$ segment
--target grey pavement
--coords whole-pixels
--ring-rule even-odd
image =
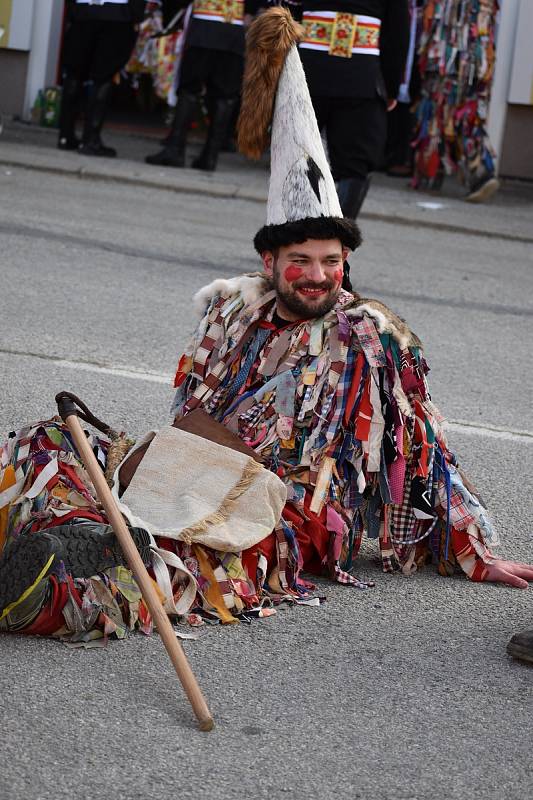
[[[115,160],[85,157],[73,152],[65,153],[55,149],[57,131],[23,123],[11,122],[6,124],[0,140],[0,168],[28,166],[36,170],[86,179],[118,182],[182,193],[191,193],[247,200],[265,204],[268,188],[268,159],[264,156],[260,162],[252,162],[237,154],[222,154],[217,172],[208,174],[191,169],[158,168],[144,163],[144,156],[159,149],[159,136],[135,133],[131,134],[111,128],[105,132],[105,141],[117,148],[120,158]],[[429,227],[437,230],[516,240],[533,243],[533,183],[502,180],[502,189],[489,203],[478,205],[466,204],[462,198],[466,192],[455,178],[448,177],[441,192],[414,191],[406,180],[376,173],[360,219],[383,221],[388,220],[411,227]],[[189,162],[198,151],[200,145],[193,139],[189,152]]]
[[[211,734],[200,734],[159,638],[136,635],[97,651],[74,651],[47,639],[3,636],[0,641],[0,709],[4,766],[0,773],[0,800],[121,799],[233,798],[331,800],[339,798],[516,800],[531,796],[533,671],[507,658],[504,647],[514,631],[533,625],[533,592],[441,578],[428,568],[409,579],[382,574],[371,542],[363,550],[358,574],[376,580],[376,588],[363,593],[320,580],[319,592],[328,598],[320,608],[281,609],[275,617],[246,626],[208,628],[198,641],[183,644],[217,721]],[[178,172],[150,185],[87,175],[81,181],[50,167],[51,163],[80,165],[80,156],[53,151],[48,134],[32,133],[41,144],[14,141],[17,129],[9,127],[0,140],[1,344],[0,429],[7,430],[54,413],[53,395],[62,388],[77,392],[102,419],[135,435],[165,423],[172,396],[170,381],[180,349],[195,324],[190,295],[209,280],[258,268],[250,239],[265,220],[261,202],[200,191],[169,191],[165,181],[226,181],[246,187],[266,178],[266,168],[232,167],[239,157],[227,155],[214,178]],[[452,422],[449,440],[487,501],[502,537],[502,555],[532,561],[531,486],[533,459],[530,381],[533,279],[533,253],[525,226],[516,226],[532,212],[526,191],[506,188],[497,201],[480,210],[449,196],[438,198],[469,232],[362,216],[364,244],[352,260],[353,282],[362,294],[381,298],[410,322],[425,343],[433,398]],[[146,170],[123,136],[116,138],[128,159],[88,165],[92,170]],[[368,203],[388,203],[395,192],[411,203],[409,192],[378,183]],[[516,238],[471,234],[489,214],[493,230]]]

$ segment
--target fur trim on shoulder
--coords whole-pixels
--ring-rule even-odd
[[[272,289],[272,284],[266,275],[261,272],[253,272],[227,279],[223,278],[216,279],[209,284],[201,288],[193,297],[193,305],[195,313],[200,317],[204,316],[207,307],[216,295],[226,298],[240,294],[244,306],[250,306],[258,301]],[[422,347],[421,341],[410,329],[405,322],[384,304],[374,299],[362,298],[354,291],[353,296],[353,305],[349,305],[347,309],[351,313],[366,314],[374,320],[379,333],[391,334],[402,350],[410,347]]]
[[[269,130],[272,120],[275,97],[281,72],[289,49],[301,40],[303,33],[303,28],[295,22],[287,9],[277,6],[262,13],[251,23],[246,36],[246,52],[241,105],[238,123],[238,148],[240,152],[252,159],[259,159],[269,143]]]
[[[391,334],[398,344],[401,350],[410,347],[423,347],[420,339],[410,329],[403,319],[390,310],[386,305],[376,300],[365,298],[361,298],[354,292],[354,298],[356,302],[354,309],[358,312],[365,313],[375,321],[379,333],[384,333]]]
[[[204,315],[207,307],[213,298],[217,295],[227,298],[235,294],[241,293],[244,305],[250,305],[261,297],[265,292],[269,286],[268,279],[261,273],[257,272],[234,277],[229,279],[216,279],[209,284],[201,288],[193,297],[193,305],[195,313],[200,317]]]

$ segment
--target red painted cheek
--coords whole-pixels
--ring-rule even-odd
[[[341,283],[343,279],[343,270],[344,269],[340,268],[334,272],[333,276],[334,280],[338,283]]]
[[[287,282],[291,283],[295,281],[302,276],[304,272],[302,268],[292,265],[287,267],[284,272],[284,276]]]

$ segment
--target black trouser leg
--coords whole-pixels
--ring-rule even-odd
[[[106,83],[94,84],[90,87],[86,110],[82,144],[80,146],[80,152],[87,155],[93,155],[111,157],[117,156],[114,148],[106,147],[101,140],[101,132],[108,106],[112,90],[112,81],[107,81]]]
[[[357,176],[349,178],[343,178],[337,182],[336,187],[343,216],[355,220],[359,213],[367,193],[370,183],[370,174],[365,177]],[[344,263],[342,288],[351,292],[353,288],[350,279],[350,265],[346,260]]]
[[[190,124],[194,115],[197,105],[198,100],[197,95],[186,92],[180,92],[176,108],[171,130],[166,140],[165,147],[160,152],[146,157],[145,161],[150,164],[177,167],[183,167],[185,164],[185,152],[186,142]]]
[[[355,220],[359,213],[369,188],[370,182],[370,174],[365,177],[355,176],[339,180],[336,185],[342,212],[344,216]]]
[[[58,148],[66,150],[72,150],[77,149],[79,142],[75,134],[75,126],[82,86],[81,81],[77,75],[67,75],[64,80],[62,89],[59,125]]]
[[[214,104],[213,114],[206,141],[203,149],[199,157],[192,162],[193,168],[209,171],[214,171],[217,165],[219,153],[227,134],[228,128],[237,104],[238,98],[217,98]]]

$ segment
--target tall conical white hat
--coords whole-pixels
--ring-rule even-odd
[[[259,251],[279,245],[280,234],[290,236],[296,222],[305,221],[311,238],[338,238],[352,250],[360,243],[359,230],[353,221],[343,217],[335,186],[322,141],[297,47],[303,31],[287,9],[275,6],[258,16],[251,25],[247,35],[246,60],[238,134],[239,150],[251,158],[259,158],[270,141],[271,171],[267,209],[267,224],[256,235],[254,243]],[[302,225],[298,225],[298,234],[301,238]]]
[[[343,217],[335,186],[323,145],[300,58],[295,45],[289,50],[278,84],[271,130],[271,173],[267,209],[267,224],[279,224],[300,219],[322,217]]]

